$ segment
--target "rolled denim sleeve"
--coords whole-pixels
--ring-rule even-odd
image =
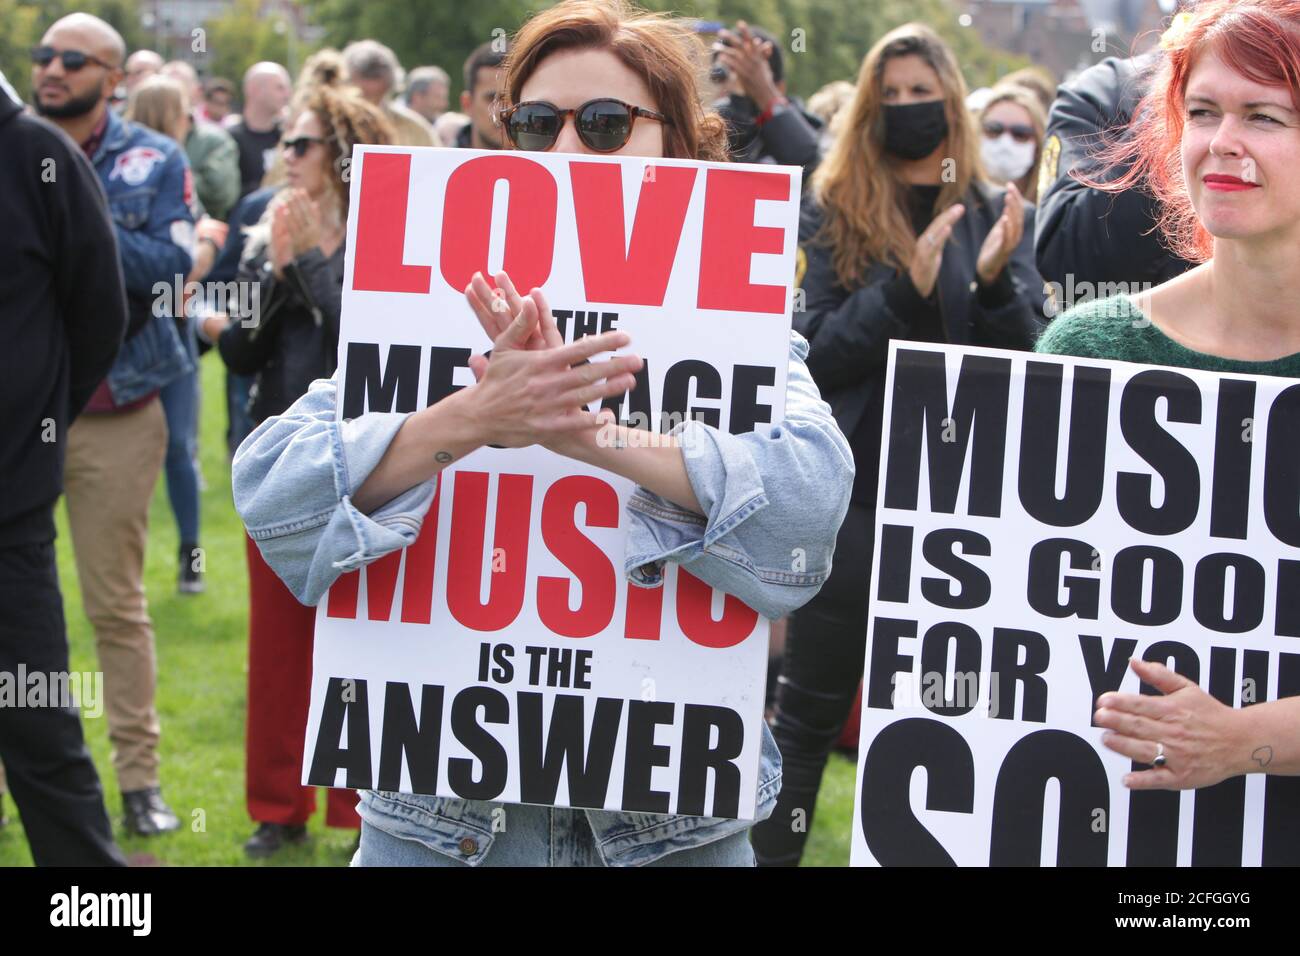
[[[156,190],[149,204],[147,221],[137,228],[126,228],[119,224],[116,233],[127,291],[138,296],[152,298],[158,294],[153,287],[159,282],[170,283],[188,274],[194,265],[190,249],[193,238],[194,217],[186,198],[189,192],[191,175],[185,154],[179,147],[168,145],[168,153],[164,161],[149,173],[149,180]]]
[[[742,600],[768,618],[777,618],[803,605],[817,593],[829,574],[837,533],[848,507],[854,472],[852,452],[805,366],[808,342],[792,331],[784,422],[746,434],[733,435],[691,420],[672,430],[681,441],[688,478],[706,515],[693,514],[640,486],[635,490],[627,506],[629,526],[624,569],[632,583],[649,588],[660,585],[666,561],[677,562],[710,585]]]
[[[232,472],[234,504],[264,558],[300,602],[316,605],[333,582],[341,575],[414,543],[436,491],[436,479],[416,486],[366,516],[352,505],[351,498],[377,465],[408,415],[393,413],[373,413],[336,423],[337,381],[321,379],[313,383],[308,392],[281,415],[267,419],[245,439],[235,455]]]

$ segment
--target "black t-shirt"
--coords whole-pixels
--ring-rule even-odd
[[[909,216],[915,233],[919,237],[930,224],[934,216],[934,206],[943,187],[939,185],[913,185],[908,187],[906,198]]]
[[[259,188],[263,177],[274,161],[275,151],[279,144],[282,132],[278,123],[270,130],[262,132],[252,131],[242,119],[228,130],[238,145],[241,182],[240,199]]]

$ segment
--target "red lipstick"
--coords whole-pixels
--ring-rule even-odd
[[[1258,184],[1245,181],[1238,177],[1221,174],[1209,174],[1202,179],[1207,189],[1216,191],[1229,192],[1236,192],[1259,188]]]

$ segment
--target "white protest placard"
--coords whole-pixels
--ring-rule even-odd
[[[671,565],[659,588],[637,588],[623,575],[630,481],[546,451],[484,447],[441,473],[438,493],[415,545],[338,580],[318,608],[303,783],[509,802],[749,819],[755,812],[769,625],[754,610]],[[779,423],[784,415],[800,185],[798,168],[516,152],[360,147],[354,152],[339,356],[339,417],[345,422],[369,411],[415,411],[474,381],[466,360],[491,347],[462,294],[474,272],[506,270],[521,291],[541,286],[566,340],[612,329],[626,331],[646,365],[629,395],[605,402],[627,423],[657,432],[688,416],[736,434]]]
[[[1300,694],[1300,385],[1294,380],[895,341],[888,370],[852,853],[856,865],[1259,865],[1300,863],[1300,778],[1241,776],[1195,791],[1130,791],[1121,784],[1127,771],[1147,769],[1103,747],[1092,717],[1097,696],[1112,689],[1136,694],[1140,682],[1127,666],[1131,656],[1165,663],[1232,707]]]

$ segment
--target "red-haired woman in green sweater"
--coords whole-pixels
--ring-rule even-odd
[[[1300,302],[1294,282],[1300,271],[1300,180],[1294,170],[1300,151],[1300,0],[1210,0],[1165,36],[1166,61],[1134,123],[1133,137],[1113,150],[1112,159],[1132,162],[1130,174],[1100,188],[1119,190],[1145,185],[1162,201],[1161,229],[1174,252],[1202,264],[1136,299],[1120,296],[1076,307],[1052,324],[1037,343],[1037,351],[1226,372],[1300,378]],[[1300,775],[1300,698],[1293,697],[1240,709],[1225,706],[1192,682],[1158,663],[1133,660],[1132,669],[1164,696],[1106,693],[1097,701],[1096,724],[1107,729],[1105,746],[1153,768],[1126,775],[1124,783],[1131,788],[1197,789],[1246,772]]]

